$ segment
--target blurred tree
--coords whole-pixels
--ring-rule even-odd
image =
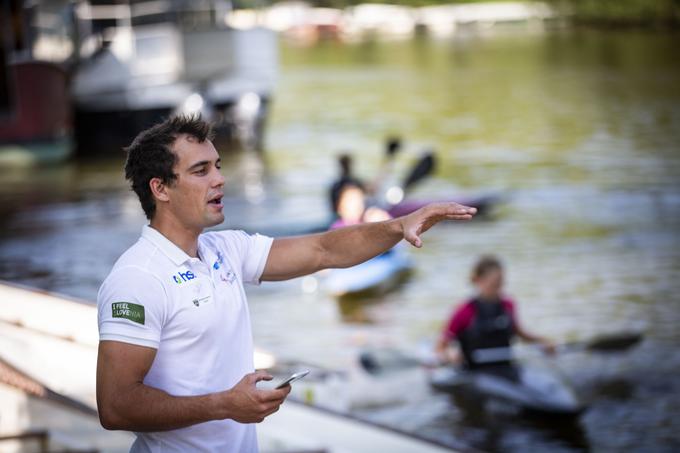
[[[576,22],[587,23],[595,23],[607,25],[652,25],[673,26],[677,27],[680,23],[680,0],[546,0],[559,11],[573,18]]]

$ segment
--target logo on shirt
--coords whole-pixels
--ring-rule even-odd
[[[236,280],[236,274],[233,272],[229,270],[225,271],[220,274],[220,279],[224,282],[231,284],[232,283]]]
[[[217,270],[220,269],[220,268],[223,263],[223,257],[221,253],[222,252],[217,252],[218,259],[217,259],[213,265],[213,269]]]
[[[185,272],[179,272],[175,275],[173,275],[173,281],[178,284],[192,280],[196,278],[195,273],[194,275],[191,271],[187,271]]]
[[[201,305],[206,303],[209,302],[210,298],[210,296],[206,296],[204,297],[195,299],[192,301],[195,306],[198,307]]]
[[[144,306],[128,302],[114,302],[112,305],[112,318],[120,318],[127,319],[134,322],[144,325],[145,323],[145,313]]]

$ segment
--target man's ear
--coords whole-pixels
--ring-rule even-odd
[[[169,201],[169,197],[167,191],[167,187],[165,183],[159,178],[152,178],[149,182],[149,186],[153,196],[159,201],[164,202]]]

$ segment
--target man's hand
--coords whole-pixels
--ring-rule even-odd
[[[272,390],[257,389],[256,383],[263,380],[269,381],[273,377],[264,371],[258,371],[244,376],[234,387],[220,395],[223,399],[221,403],[228,413],[227,417],[241,423],[257,423],[262,422],[264,418],[276,412],[291,390],[291,386],[286,386],[280,389]]]
[[[420,235],[428,230],[437,223],[444,220],[470,220],[477,211],[477,208],[469,207],[452,202],[445,202],[441,203],[432,203],[406,216],[401,218],[401,222],[404,238],[414,246],[418,248],[422,246]]]

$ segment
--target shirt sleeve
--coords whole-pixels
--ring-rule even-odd
[[[474,310],[472,304],[466,303],[457,308],[451,317],[447,325],[442,334],[444,339],[450,341],[456,337],[465,329],[469,326],[474,314]]]
[[[154,276],[143,269],[132,266],[127,266],[113,271],[101,286],[97,299],[99,335],[100,341],[107,340],[118,341],[157,349],[159,345],[167,300],[165,291],[160,281]]]
[[[241,278],[244,283],[259,285],[261,277],[264,271],[268,256],[273,242],[273,238],[258,234],[250,235],[243,231],[226,231],[224,232],[216,232],[212,234],[219,238],[219,245],[231,260],[235,260],[241,272]]]

